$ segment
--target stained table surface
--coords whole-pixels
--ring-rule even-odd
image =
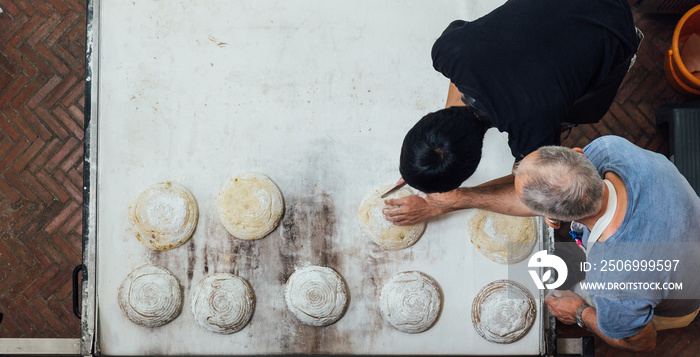
[[[97,264],[98,348],[103,355],[322,353],[373,354],[539,354],[541,337],[539,316],[529,334],[516,343],[500,346],[479,337],[471,323],[471,303],[481,286],[519,271],[528,280],[527,260],[513,267],[496,264],[481,255],[471,243],[466,229],[470,211],[455,212],[430,222],[423,237],[411,248],[388,252],[373,244],[361,231],[357,212],[360,202],[373,188],[397,181],[399,151],[405,133],[426,113],[443,108],[449,81],[431,67],[430,50],[433,42],[453,19],[475,19],[500,5],[500,1],[261,1],[103,1],[99,4],[99,91],[97,125]],[[194,236],[184,246],[168,251],[151,251],[139,243],[130,230],[126,213],[133,198],[150,184],[169,180],[186,186],[197,200],[200,216]],[[251,171],[267,174],[282,190],[286,209],[279,227],[265,239],[243,242],[230,236],[219,222],[215,206],[216,195],[231,176]],[[184,295],[183,312],[172,323],[152,330],[132,324],[119,310],[116,290],[130,271],[146,263],[167,267],[180,280]],[[346,316],[333,325],[321,328],[302,325],[287,309],[283,295],[285,281],[296,267],[314,264],[332,267],[344,277],[351,294]],[[234,335],[216,335],[196,325],[190,307],[192,289],[204,276],[217,272],[232,272],[248,280],[256,294],[256,310],[249,325]],[[397,331],[382,319],[376,300],[380,287],[394,274],[417,269],[436,279],[445,297],[439,321],[427,332],[412,335]],[[473,185],[509,173],[513,162],[504,134],[489,130],[481,166],[466,185]],[[529,286],[541,307],[533,282]]]

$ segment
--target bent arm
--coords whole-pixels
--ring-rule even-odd
[[[656,346],[656,331],[653,325],[653,322],[649,322],[641,331],[634,335],[626,338],[618,339],[609,338],[600,331],[597,321],[597,311],[594,307],[588,306],[582,312],[581,317],[587,329],[594,333],[615,348],[632,351],[647,352],[652,351]],[[545,301],[551,313],[561,322],[568,325],[576,323],[575,317],[578,310],[585,302],[583,298],[577,294],[569,290],[554,290],[545,297]]]
[[[388,200],[384,203],[397,207],[393,209],[385,209],[384,213],[387,219],[397,225],[408,225],[423,222],[442,214],[458,210],[476,208],[516,216],[534,216],[535,214],[522,204],[516,195],[513,183],[514,177],[512,174],[482,184],[474,187],[462,187],[446,193],[429,194],[422,197],[414,195],[398,199]]]
[[[653,325],[653,322],[649,322],[640,332],[635,335],[621,339],[613,339],[606,336],[599,330],[597,323],[597,313],[594,307],[590,307],[585,309],[582,313],[581,317],[585,323],[586,327],[608,343],[610,345],[616,348],[636,352],[649,352],[655,349],[656,345],[656,339],[657,333]]]
[[[442,209],[452,210],[475,208],[515,216],[533,216],[537,215],[529,209],[520,201],[515,192],[514,183],[514,176],[511,174],[485,183],[474,187],[462,187],[450,192],[442,194],[431,194],[427,195],[426,200],[429,204]]]

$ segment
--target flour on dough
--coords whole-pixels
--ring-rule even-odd
[[[179,283],[176,277],[165,268],[149,265],[145,265],[136,269],[127,276],[120,286],[118,293],[118,300],[120,308],[127,318],[136,324],[148,327],[156,327],[164,325],[172,321],[180,314],[182,306],[182,295]]]
[[[216,204],[219,217],[222,224],[230,234],[239,239],[250,240],[263,238],[273,231],[277,226],[283,214],[284,206],[282,194],[276,185],[266,176],[260,173],[245,173],[229,180],[218,195]]]
[[[534,299],[528,290],[520,284],[510,280],[503,279],[492,282],[483,287],[474,299],[472,306],[472,320],[474,328],[483,338],[489,341],[504,344],[512,343],[519,340],[528,333],[534,322],[536,315],[536,307]]]
[[[133,230],[138,240],[147,247],[154,250],[165,250],[175,248],[186,242],[192,235],[196,227],[198,216],[197,204],[192,194],[182,185],[171,182],[162,182],[151,186],[137,196],[129,208],[129,219]]]
[[[332,324],[339,320],[346,311],[348,299],[347,287],[341,276],[331,268],[319,266],[307,266],[296,270],[289,278],[285,287],[285,300],[289,309],[302,323],[313,326],[324,326]]]
[[[239,331],[247,325],[253,314],[255,307],[255,299],[253,290],[246,280],[236,275],[225,273],[214,273],[201,280],[193,290],[191,306],[194,317],[199,325],[212,332],[223,334],[231,334]]]
[[[362,202],[359,209],[359,219],[363,229],[376,244],[386,249],[395,250],[403,249],[409,247],[418,241],[424,232],[426,227],[426,223],[422,223],[406,226],[397,226],[387,220],[382,212],[383,208],[393,209],[397,207],[384,205],[384,201],[388,199],[394,199],[412,195],[413,191],[405,186],[382,200],[381,196],[394,186],[390,185],[374,189]]]
[[[398,273],[385,283],[380,291],[379,300],[380,310],[384,319],[395,328],[400,331],[408,333],[418,333],[426,331],[436,323],[442,307],[442,295],[436,281],[421,272],[413,271]]]
[[[530,217],[518,217],[500,214],[478,209],[470,219],[468,227],[468,231],[472,242],[481,253],[493,261],[500,264],[513,264],[521,261],[528,257],[534,246],[537,242],[537,232],[534,218]]]

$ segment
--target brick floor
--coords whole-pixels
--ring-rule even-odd
[[[0,337],[80,337],[78,320],[71,313],[71,270],[81,262],[81,229],[84,80],[84,66],[86,6],[83,0],[0,0],[0,115],[0,311],[5,315],[0,327]],[[672,89],[665,79],[662,68],[664,52],[669,48],[672,31],[679,16],[635,14],[635,21],[645,34],[637,62],[626,78],[609,112],[599,124],[576,127],[562,143],[567,146],[583,146],[600,135],[619,134],[642,147],[668,154],[667,132],[659,132],[655,126],[655,112],[663,103],[687,101]],[[681,356],[700,355],[700,326],[696,324],[683,329],[659,332],[659,347],[650,355]],[[597,339],[597,356],[633,356],[613,349]],[[561,329],[562,335],[573,336],[586,333],[571,327]]]
[[[55,0],[42,1],[0,0],[0,140],[0,310],[4,315],[0,328],[0,337],[80,337],[79,322],[72,314],[71,273],[74,267],[81,263],[81,234],[84,68],[86,6],[84,2]]]

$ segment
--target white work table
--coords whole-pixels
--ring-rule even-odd
[[[434,41],[452,20],[478,18],[503,3],[499,1],[222,1],[106,1],[98,1],[89,34],[93,38],[91,131],[89,139],[91,229],[86,256],[95,261],[91,275],[95,307],[91,322],[83,322],[83,344],[96,336],[95,353],[105,355],[213,355],[305,353],[364,354],[542,354],[541,296],[531,281],[523,281],[537,301],[538,317],[530,332],[521,340],[507,346],[486,341],[477,334],[471,323],[471,303],[480,288],[493,280],[509,278],[509,268],[486,259],[471,243],[467,230],[468,210],[431,220],[423,237],[412,247],[398,251],[382,250],[361,233],[357,212],[360,203],[372,188],[397,182],[399,152],[404,135],[423,115],[444,107],[449,81],[433,69],[429,52]],[[151,251],[136,240],[128,225],[127,210],[133,198],[149,185],[169,180],[186,186],[197,200],[200,216],[194,236],[180,248],[160,252]],[[217,219],[215,198],[229,177],[248,171],[264,172],[278,185],[285,199],[285,213],[279,227],[263,240],[243,241],[231,237]],[[302,325],[287,309],[283,295],[284,282],[295,267],[309,264],[331,266],[345,278],[351,295],[347,314],[334,325],[320,328]],[[148,262],[168,268],[183,286],[184,307],[179,317],[165,326],[151,329],[132,324],[117,306],[117,288],[130,271]],[[380,315],[376,297],[383,282],[399,272],[418,269],[434,278],[443,290],[444,306],[436,325],[422,334],[405,334],[391,327]],[[256,294],[256,309],[250,324],[234,335],[219,335],[204,330],[194,320],[190,306],[192,289],[205,275],[217,272],[233,272],[248,280]],[[482,163],[466,185],[477,184],[509,173],[513,162],[505,135],[491,128],[487,134]],[[527,259],[517,265],[527,280]]]

